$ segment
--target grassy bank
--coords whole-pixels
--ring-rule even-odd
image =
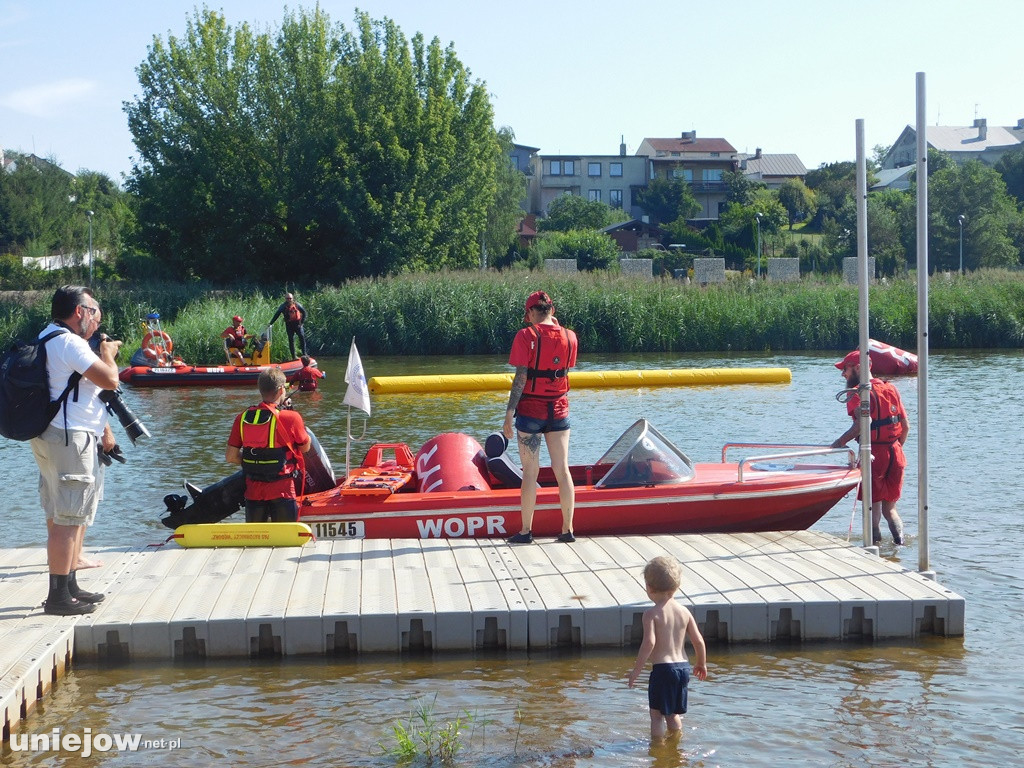
[[[310,314],[306,331],[314,354],[345,355],[354,335],[363,354],[504,354],[521,325],[523,300],[533,290],[544,289],[553,296],[561,322],[575,329],[585,352],[638,352],[830,350],[856,346],[858,309],[857,288],[837,281],[789,284],[736,280],[703,288],[669,280],[646,281],[609,275],[562,276],[517,272],[424,274],[355,282],[296,293]],[[218,362],[224,358],[219,335],[235,313],[242,315],[250,331],[258,332],[268,323],[281,300],[281,291],[212,292],[195,286],[157,285],[131,288],[113,284],[96,288],[104,309],[104,329],[126,342],[126,355],[136,349],[143,334],[138,321],[148,312],[158,310],[179,354],[191,362]],[[1024,347],[1024,274],[998,271],[932,278],[929,289],[931,348]],[[916,347],[917,283],[909,280],[873,284],[870,297],[871,336],[906,349]],[[46,322],[49,308],[48,294],[24,301],[12,296],[0,297],[0,340],[32,335]],[[287,339],[280,319],[273,335],[273,360],[287,357]]]

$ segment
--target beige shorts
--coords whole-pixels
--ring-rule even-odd
[[[85,431],[68,431],[65,446],[65,430],[50,425],[42,435],[30,441],[39,470],[39,495],[47,520],[59,525],[74,526],[89,525],[93,523],[97,507],[103,492],[103,468],[99,461],[97,447],[97,438],[93,433]]]

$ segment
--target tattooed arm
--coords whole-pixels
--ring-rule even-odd
[[[523,393],[527,379],[527,368],[517,366],[511,387],[503,428],[503,433],[510,441],[514,435],[514,425],[513,421],[516,408]]]

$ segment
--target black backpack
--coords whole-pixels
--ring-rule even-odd
[[[75,388],[81,378],[81,374],[74,372],[70,377],[66,388],[56,401],[51,401],[47,369],[45,344],[52,338],[68,331],[58,330],[30,343],[15,341],[0,363],[0,435],[9,439],[27,441],[42,434]]]

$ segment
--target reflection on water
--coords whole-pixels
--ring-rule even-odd
[[[710,679],[694,683],[681,741],[651,745],[645,691],[625,688],[634,649],[575,653],[289,659],[279,662],[137,665],[114,669],[80,665],[18,732],[40,734],[61,726],[68,732],[140,733],[150,741],[181,739],[181,747],[87,758],[4,752],[2,765],[191,765],[223,762],[229,765],[394,766],[381,748],[396,721],[407,721],[417,702],[433,702],[440,722],[448,722],[467,710],[475,718],[456,766],[746,766],[780,762],[801,766],[1015,765],[1024,749],[1019,663],[1024,651],[1018,626],[1024,588],[1019,562],[1019,510],[1024,507],[1024,492],[1015,482],[1018,440],[1012,427],[1024,411],[1024,354],[1000,353],[932,353],[929,444],[932,566],[942,584],[967,597],[967,630],[964,639],[925,638],[910,644],[804,644],[740,647],[709,646]],[[695,461],[717,461],[722,443],[733,441],[829,442],[846,428],[845,409],[832,398],[843,385],[830,354],[615,358],[585,363],[597,367],[784,366],[793,370],[793,384],[574,392],[572,459],[592,462],[638,416],[646,416]],[[178,490],[182,476],[204,485],[230,473],[222,454],[231,417],[255,398],[244,390],[134,390],[129,403],[153,431],[153,440],[124,448],[130,464],[110,468],[106,501],[88,538],[93,546],[161,540],[169,533],[158,522],[163,494]],[[368,437],[376,441],[405,441],[415,447],[439,432],[460,429],[482,440],[502,424],[506,393],[376,396]],[[7,504],[4,546],[41,545],[45,540],[34,488],[34,466],[27,446],[2,442],[0,460],[11,472],[16,490]],[[345,360],[326,360],[328,378],[323,391],[298,403],[338,467],[344,465],[346,412],[340,406]],[[369,375],[507,370],[501,358],[370,359],[363,360]],[[883,553],[910,568],[917,568],[917,433],[908,442],[909,472],[901,511],[912,539],[908,546]],[[814,526],[844,538],[850,529],[852,498],[846,498]],[[916,380],[897,382],[914,424],[916,420]],[[353,447],[353,461],[361,460],[366,443]]]

